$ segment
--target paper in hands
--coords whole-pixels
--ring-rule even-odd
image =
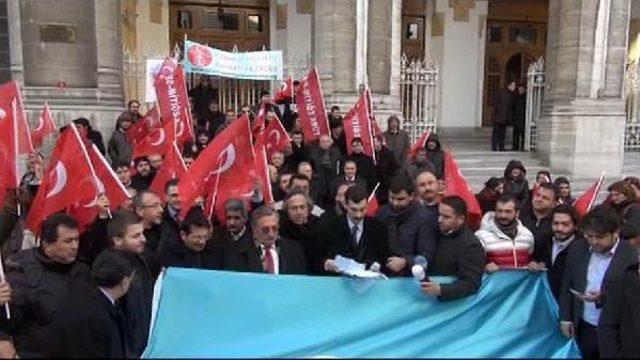
[[[359,263],[352,259],[337,255],[334,260],[337,267],[340,273],[344,275],[359,278],[387,278],[379,272],[367,270],[365,264]]]

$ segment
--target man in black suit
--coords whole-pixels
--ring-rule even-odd
[[[226,265],[240,271],[277,274],[306,274],[307,270],[306,260],[303,250],[296,242],[280,236],[279,216],[277,211],[267,206],[263,206],[253,211],[251,218],[251,226],[253,230],[253,241],[245,252],[234,258],[234,262]]]
[[[211,225],[201,207],[193,207],[186,216],[184,221],[180,224],[180,238],[163,247],[159,248],[157,255],[161,266],[166,267],[178,267],[208,269],[216,269],[216,258],[212,250],[211,241]]]
[[[620,277],[628,267],[637,261],[636,251],[625,241],[619,239],[620,219],[614,210],[607,206],[599,206],[587,214],[583,219],[582,224],[586,241],[577,241],[569,251],[560,298],[560,310],[561,328],[564,335],[570,338],[575,337],[584,358],[599,358],[598,339],[598,333],[597,328],[603,303],[606,301],[610,280]]]
[[[640,358],[640,266],[636,263],[628,268],[622,276],[611,281],[598,327],[598,335],[600,354],[602,358]]]
[[[563,277],[566,266],[567,257],[569,250],[575,242],[584,241],[578,233],[578,215],[574,207],[567,205],[559,205],[551,212],[551,220],[553,233],[553,237],[544,237],[537,239],[534,249],[534,255],[535,261],[541,263],[541,267],[549,270],[546,272],[552,293],[557,301],[559,301]]]
[[[231,271],[244,271],[247,255],[253,243],[253,238],[250,227],[248,223],[248,210],[244,203],[241,199],[231,198],[224,203],[225,226],[215,230],[212,240],[213,253],[216,259],[216,268]]]
[[[486,255],[480,242],[466,224],[467,220],[467,207],[463,199],[457,196],[443,197],[439,205],[439,222],[440,236],[436,252],[433,261],[433,265],[429,266],[428,271],[430,275],[455,276],[457,280],[448,284],[441,284],[434,282],[425,282],[421,284],[422,292],[429,296],[435,296],[441,301],[455,300],[475,294],[480,287],[486,262]]]
[[[324,270],[328,272],[338,272],[334,259],[337,254],[365,264],[369,268],[375,262],[382,266],[382,271],[386,269],[385,265],[390,253],[386,230],[382,224],[374,218],[365,216],[368,196],[365,190],[357,184],[348,188],[345,194],[346,202],[346,214],[329,219],[320,226],[317,234],[327,240],[323,244],[322,257]]]

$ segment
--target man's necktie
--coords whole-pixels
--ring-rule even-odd
[[[352,243],[354,247],[354,248],[358,246],[358,237],[357,239],[358,232],[358,228],[357,226],[353,226],[351,230],[351,233]]]
[[[276,273],[275,272],[274,264],[274,260],[271,252],[272,246],[264,246],[264,258],[263,265],[265,272],[272,274]]]

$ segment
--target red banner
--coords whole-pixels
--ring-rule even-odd
[[[310,142],[318,139],[323,134],[330,134],[330,130],[322,91],[317,69],[314,67],[308,75],[301,80],[296,92],[296,101],[298,109],[299,120],[304,136],[305,142]]]
[[[10,106],[9,110],[4,117],[0,117],[0,168],[3,172],[0,178],[0,203],[4,203],[4,197],[6,190],[13,189],[18,189],[20,180],[19,178],[18,165],[18,127],[16,110],[17,106],[17,102],[15,97]]]
[[[288,77],[282,84],[281,87],[275,94],[273,98],[275,103],[279,104],[282,103],[289,103],[293,100],[294,94],[294,82],[292,77]]]
[[[456,195],[463,199],[467,206],[467,223],[471,229],[475,231],[479,228],[483,214],[477,200],[468,183],[460,171],[457,163],[449,151],[446,151],[444,159],[445,187],[445,196]]]
[[[45,137],[49,135],[54,134],[57,132],[56,126],[51,114],[47,103],[46,102],[44,108],[39,118],[36,127],[30,132],[34,148],[41,148]]]
[[[27,118],[22,101],[21,94],[18,83],[15,81],[10,81],[1,85],[0,86],[0,118],[6,117],[11,110],[11,104],[15,97],[16,100],[16,118],[18,129],[17,137],[18,139],[18,150],[19,154],[28,154],[33,152],[34,150],[28,125]]]
[[[347,152],[350,156],[352,152],[352,140],[359,137],[362,141],[364,149],[364,153],[370,156],[375,160],[374,149],[373,145],[371,124],[368,111],[366,98],[363,94],[354,106],[345,117],[343,121],[343,127],[346,139]]]
[[[159,110],[163,122],[174,122],[176,125],[176,140],[179,144],[183,144],[187,141],[195,139],[191,123],[191,116],[189,110],[189,101],[185,83],[184,71],[173,58],[167,58],[164,62],[157,75],[154,82]]]

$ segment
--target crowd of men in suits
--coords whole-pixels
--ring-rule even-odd
[[[608,201],[580,217],[573,206],[568,179],[559,178],[553,183],[548,172],[538,173],[533,190],[528,186],[525,167],[516,159],[507,165],[504,176],[490,179],[477,197],[485,214],[476,233],[469,227],[467,203],[457,195],[444,196],[443,155],[438,137],[433,134],[411,159],[405,156],[411,144],[397,117],[391,116],[385,136],[375,139],[376,162],[362,152],[360,139],[353,139],[354,154],[347,154],[338,108],[333,107],[330,118],[332,134],[320,137],[318,144],[305,144],[294,117],[286,122],[292,138],[290,151],[271,155],[270,169],[276,203],[266,205],[259,185],[249,201],[235,197],[225,202],[222,218],[209,218],[200,206],[182,208],[176,179],[167,182],[162,195],[148,189],[155,171],[162,163],[162,157],[135,158],[136,175],[131,177],[128,164],[116,161],[112,165],[124,187],[136,195],[118,211],[110,214],[108,198],[99,198],[100,213],[88,229],[81,231],[75,218],[63,213],[53,215],[42,224],[39,241],[30,241],[24,232],[23,215],[14,214],[12,229],[0,228],[0,235],[12,255],[5,261],[7,281],[0,284],[0,304],[9,304],[7,313],[0,323],[0,357],[140,357],[146,345],[151,314],[154,283],[163,267],[180,267],[275,274],[340,275],[336,255],[350,258],[390,277],[409,276],[418,256],[428,259],[427,274],[455,276],[455,281],[446,284],[428,280],[420,285],[425,296],[447,301],[474,295],[481,286],[483,275],[512,268],[546,272],[552,293],[560,306],[560,329],[567,337],[575,337],[584,357],[640,357],[640,286],[637,249],[640,238],[639,180],[631,178],[610,185]],[[20,195],[26,210],[43,161],[36,156],[30,158],[30,171]],[[368,216],[371,191],[377,182],[381,184],[375,195],[381,208]],[[212,115],[200,123],[206,124],[221,114],[210,108]],[[261,100],[271,105],[267,94]]]

